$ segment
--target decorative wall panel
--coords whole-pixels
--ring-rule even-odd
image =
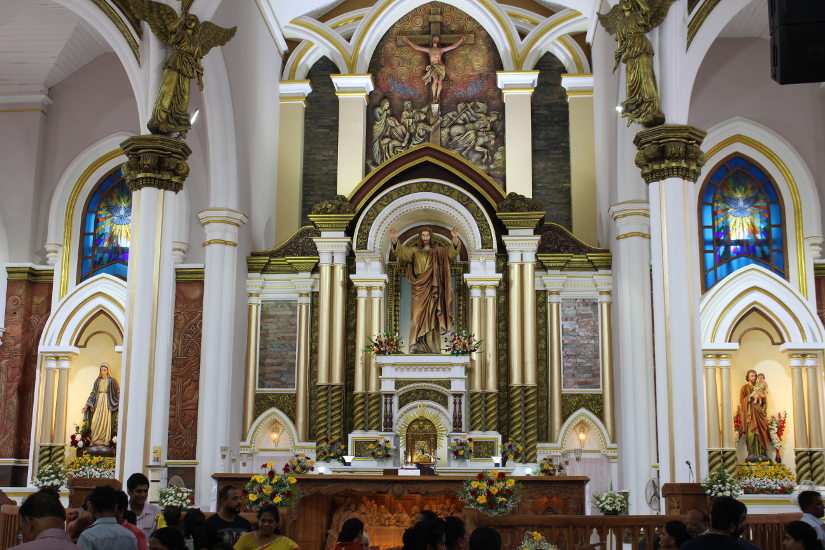
[[[203,281],[177,281],[176,286],[170,400],[168,447],[168,460],[195,460],[196,454],[199,382],[201,355],[203,296]]]
[[[296,380],[297,342],[297,315],[298,305],[297,301],[275,300],[262,301],[261,307],[260,326],[260,341],[258,371],[258,389],[295,389]]]
[[[564,390],[597,390],[601,388],[600,369],[599,336],[599,310],[597,300],[586,298],[580,299],[563,299],[561,305],[563,385]]]

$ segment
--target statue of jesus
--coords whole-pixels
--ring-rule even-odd
[[[461,246],[457,230],[454,226],[451,230],[452,241],[450,247],[436,246],[432,240],[432,231],[427,228],[420,230],[418,247],[410,247],[399,243],[396,228],[390,228],[391,249],[399,261],[407,264],[407,277],[412,290],[410,337],[409,353],[414,354],[441,354],[441,335],[453,328],[453,296],[450,263],[458,254]]]
[[[433,35],[431,39],[431,44],[427,47],[418,46],[405,37],[402,38],[406,44],[415,50],[427,53],[429,58],[429,63],[425,69],[423,78],[424,82],[431,85],[431,103],[436,104],[440,103],[440,95],[443,83],[446,77],[446,68],[442,61],[442,54],[458,47],[466,41],[467,37],[463,35],[457,42],[450,46],[440,47],[440,35]]]

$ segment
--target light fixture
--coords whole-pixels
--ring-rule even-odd
[[[526,476],[530,476],[534,473],[533,472],[532,468],[527,467],[529,468],[525,468],[525,474]]]
[[[347,466],[351,466],[351,464],[354,458],[354,455],[343,455],[342,457],[344,465]]]
[[[197,107],[190,117],[190,125],[194,126],[195,123],[199,115],[200,109],[198,108]]]
[[[583,451],[581,448],[576,448],[572,450],[576,461],[580,461]]]
[[[500,456],[492,456],[491,459],[493,460],[494,466],[495,467],[500,467],[501,465],[502,457]]]
[[[224,459],[226,459],[229,449],[229,447],[227,446],[221,446],[220,449],[221,458]]]
[[[561,461],[565,466],[569,465],[570,459],[570,453],[567,451],[563,451],[560,456]]]
[[[318,469],[318,473],[322,475],[326,473],[327,468],[324,466],[319,466]]]
[[[282,432],[282,428],[279,423],[275,423],[272,427],[270,436],[273,442],[273,444],[277,446]]]
[[[584,447],[587,437],[587,428],[583,423],[579,428],[577,432],[577,437],[579,441],[579,447],[573,450],[575,457],[576,461],[580,461],[583,453]]]

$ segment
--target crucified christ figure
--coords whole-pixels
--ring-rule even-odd
[[[423,77],[425,83],[430,84],[431,88],[431,103],[435,104],[439,103],[443,82],[446,76],[446,68],[442,61],[442,54],[458,47],[466,41],[466,36],[462,36],[457,42],[449,46],[440,46],[440,35],[432,35],[430,46],[424,47],[415,44],[405,37],[403,39],[406,44],[415,50],[427,53],[429,57],[429,63],[426,68]]]

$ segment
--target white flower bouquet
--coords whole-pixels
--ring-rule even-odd
[[[186,487],[168,487],[161,490],[159,497],[159,504],[164,508],[176,508],[187,509],[192,503],[192,498],[193,490]]]
[[[558,550],[558,547],[549,543],[542,534],[536,531],[526,531],[523,539],[518,548],[518,550]]]
[[[612,489],[604,493],[596,495],[593,498],[595,504],[603,514],[618,514],[625,511],[628,506],[628,498],[626,494],[621,493],[614,491]]]
[[[742,494],[742,488],[739,482],[723,468],[719,468],[714,471],[706,478],[702,480],[701,485],[706,494],[714,498],[725,496],[736,498]]]
[[[39,489],[51,489],[58,490],[66,483],[67,477],[66,469],[62,463],[52,463],[44,466],[37,472],[33,479],[33,484]]]

